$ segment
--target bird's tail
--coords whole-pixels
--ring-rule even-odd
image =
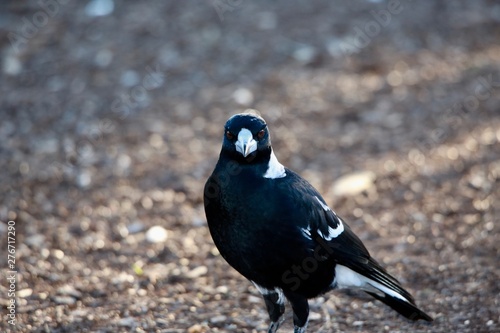
[[[422,319],[428,321],[433,321],[431,317],[417,307],[413,298],[406,290],[402,288],[398,281],[388,273],[372,259],[367,265],[365,264],[359,272],[357,268],[362,267],[352,267],[352,269],[342,265],[337,265],[336,270],[336,279],[338,288],[349,287],[358,287],[375,298],[381,301],[405,317],[411,320],[417,320]]]
[[[414,303],[407,300],[403,300],[395,297],[391,295],[385,293],[381,295],[377,293],[366,291],[369,294],[375,298],[381,301],[405,317],[411,320],[417,320],[422,319],[428,321],[433,321],[432,317],[431,317],[417,307]]]

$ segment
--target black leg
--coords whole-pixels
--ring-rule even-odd
[[[285,298],[283,293],[280,288],[268,289],[263,287],[252,281],[255,286],[263,296],[266,306],[271,322],[270,327],[269,325],[268,333],[275,333],[278,329],[282,321],[281,318],[285,310]]]
[[[307,325],[309,312],[309,307],[308,303],[307,298],[296,294],[290,293],[286,293],[285,295],[291,304],[292,305],[293,313],[294,329],[294,333],[305,333]]]
[[[285,300],[282,294],[274,291],[267,294],[262,295],[266,304],[267,312],[269,313],[269,317],[272,323],[277,323],[279,326],[279,320],[285,311]],[[269,327],[269,332],[275,332],[278,327],[273,331]]]

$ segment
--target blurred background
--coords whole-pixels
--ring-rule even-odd
[[[306,177],[364,241],[371,253],[412,292],[421,308],[436,318],[434,324],[410,323],[381,304],[359,293],[332,292],[311,302],[310,332],[494,332],[500,329],[499,241],[500,159],[500,4],[496,1],[286,1],[211,0],[207,1],[44,0],[0,2],[0,236],[6,245],[8,220],[16,221],[17,323],[13,328],[2,316],[0,331],[37,332],[263,332],[269,325],[264,305],[256,289],[225,263],[213,245],[206,224],[202,201],[202,187],[218,158],[223,124],[229,116],[249,108],[258,109],[269,124],[277,157],[282,163]],[[7,283],[0,284],[2,315],[7,303]],[[283,332],[291,330],[291,312],[288,308]],[[7,267],[6,254],[0,258],[2,270]]]

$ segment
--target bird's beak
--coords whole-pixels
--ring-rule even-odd
[[[244,157],[246,157],[257,149],[257,142],[253,139],[253,135],[252,134],[249,130],[244,128],[244,129],[240,130],[240,131],[238,135],[238,139],[235,144],[236,146],[236,150],[241,153]]]

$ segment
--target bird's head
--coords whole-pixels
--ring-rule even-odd
[[[224,135],[222,149],[234,156],[239,156],[249,162],[255,158],[259,152],[270,150],[271,144],[269,132],[265,120],[261,117],[255,114],[249,113],[240,113],[242,114],[237,114],[228,119],[224,128]]]

